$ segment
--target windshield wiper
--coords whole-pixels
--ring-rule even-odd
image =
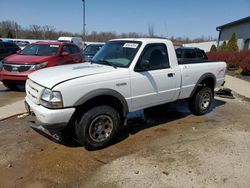
[[[101,60],[98,62],[102,62],[115,68],[116,70],[117,68],[117,66],[116,66],[110,62],[106,60]]]

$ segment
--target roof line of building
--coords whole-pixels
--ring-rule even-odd
[[[248,21],[250,21],[250,16],[244,18],[228,23],[217,27],[216,30],[219,31],[224,28],[227,27],[237,24],[242,23]]]

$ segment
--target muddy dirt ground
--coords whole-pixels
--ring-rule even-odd
[[[49,187],[53,188],[84,187],[94,188],[139,187],[212,187],[249,187],[250,183],[250,103],[238,99],[227,99],[217,98],[214,103],[212,109],[207,115],[198,117],[190,114],[185,103],[172,104],[155,110],[157,113],[139,111],[129,115],[128,126],[123,129],[116,142],[110,147],[97,151],[88,151],[76,143],[70,142],[65,145],[57,143],[31,128],[30,123],[34,120],[33,116],[22,119],[13,118],[0,122],[0,188],[16,187],[39,188]]]
[[[3,86],[2,82],[0,80],[0,107],[2,107],[9,104],[13,103],[20,100],[24,99],[25,95],[25,92],[21,91],[12,91]]]

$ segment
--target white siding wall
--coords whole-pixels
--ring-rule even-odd
[[[244,47],[245,40],[243,39],[238,39],[237,42],[237,44],[240,50],[242,50]],[[220,41],[219,44],[220,47],[224,41]],[[228,43],[228,40],[225,41]]]

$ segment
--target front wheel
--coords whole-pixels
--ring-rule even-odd
[[[113,140],[116,135],[118,131],[118,128],[120,124],[120,117],[118,112],[113,108],[109,106],[104,105],[102,106],[98,106],[93,108],[89,110],[81,116],[78,122],[76,122],[75,128],[75,132],[77,137],[79,141],[86,149],[90,150],[94,150],[102,148],[108,145]]]
[[[7,83],[3,81],[3,85],[10,90],[15,91],[17,91],[18,90],[17,85],[11,83]]]
[[[212,90],[208,87],[204,87],[197,91],[194,96],[190,99],[189,104],[189,108],[191,112],[195,115],[203,115],[208,112],[209,109],[212,103],[213,99],[213,94]]]

